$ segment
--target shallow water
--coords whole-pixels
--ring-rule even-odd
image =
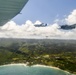
[[[61,70],[51,68],[47,67],[43,67],[35,66],[30,67],[22,65],[15,65],[11,66],[1,66],[0,69],[0,75],[73,75],[71,74],[70,74]]]

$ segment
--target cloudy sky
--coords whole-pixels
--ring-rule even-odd
[[[50,38],[54,39],[52,38],[58,39],[56,38],[61,39],[76,39],[76,29],[68,30],[64,30],[60,29],[60,25],[63,24],[70,24],[68,25],[76,24],[76,0],[29,0],[29,1],[22,11],[20,12],[23,13],[18,15],[9,22],[3,26],[0,26],[0,38]],[[46,27],[36,27],[33,25],[37,24],[41,24],[42,23],[46,23],[49,25]]]
[[[13,19],[16,23],[21,24],[25,23],[25,21],[30,20],[33,22],[37,21],[38,20],[39,20],[44,23],[49,23],[50,24],[54,23],[55,19],[60,19],[60,20],[64,18],[70,14],[75,8],[76,10],[76,0],[29,0],[25,7],[24,8],[21,12],[23,14],[20,14]]]

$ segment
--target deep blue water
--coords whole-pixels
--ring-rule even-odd
[[[69,74],[61,70],[51,68],[47,67],[41,67],[35,66],[37,67],[31,67],[20,65],[14,65],[12,66],[1,66],[0,69],[0,75],[71,75],[73,74]]]

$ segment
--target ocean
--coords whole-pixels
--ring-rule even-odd
[[[53,68],[40,66],[32,66],[18,65],[10,65],[6,66],[0,66],[0,75],[73,75],[67,72],[65,72],[61,70]]]

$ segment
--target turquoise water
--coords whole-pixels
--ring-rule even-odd
[[[0,75],[72,75],[70,74],[69,74],[61,70],[50,68],[45,67],[41,67],[35,66],[36,67],[31,67],[20,65],[14,65],[12,66],[1,66],[0,69]]]

